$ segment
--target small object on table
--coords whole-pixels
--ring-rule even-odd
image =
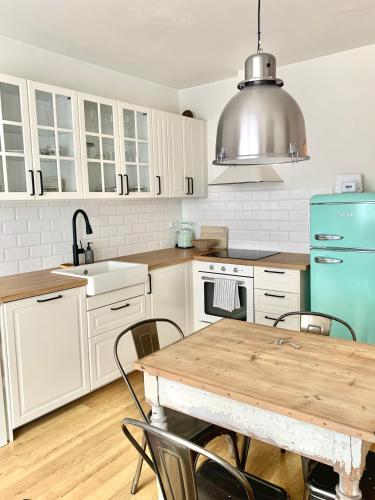
[[[272,339],[271,343],[278,345],[281,345],[286,344],[296,349],[300,349],[301,347],[301,346],[295,343],[291,342],[289,342],[289,338],[285,338],[280,337]]]
[[[61,263],[59,267],[63,269],[70,268],[70,267],[74,267],[75,266],[71,263]]]

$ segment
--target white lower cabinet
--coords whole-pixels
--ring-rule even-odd
[[[85,288],[82,287],[16,301],[8,303],[3,306],[8,375],[8,411],[11,419],[10,426],[15,428],[51,411],[89,392],[89,371]]]
[[[172,320],[180,327],[185,335],[191,334],[191,281],[190,277],[191,271],[191,264],[190,262],[157,269],[150,272],[151,279],[150,282],[151,288],[149,296],[149,307],[148,316],[152,318],[163,318]],[[160,343],[160,347],[164,347],[179,339],[178,334],[172,325],[164,324],[159,324]]]

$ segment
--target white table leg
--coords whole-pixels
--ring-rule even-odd
[[[359,486],[359,480],[352,481],[346,474],[340,474],[340,478],[339,483],[336,487],[336,496],[337,500],[362,500],[362,495]]]
[[[151,424],[156,427],[165,430],[167,430],[167,419],[164,408],[163,407],[159,405],[154,403],[152,405]],[[157,488],[158,494],[158,500],[164,500],[164,498],[160,487],[159,480],[158,482]]]

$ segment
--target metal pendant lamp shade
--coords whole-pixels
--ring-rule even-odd
[[[276,58],[271,54],[259,52],[247,58],[245,65],[245,80],[238,84],[239,91],[228,103],[222,113],[218,124],[216,146],[216,157],[212,164],[229,166],[240,165],[259,165],[276,164],[296,162],[309,159],[307,152],[305,123],[301,109],[292,96],[282,89],[283,81],[276,77]]]

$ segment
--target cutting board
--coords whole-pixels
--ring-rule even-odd
[[[212,248],[217,248],[226,249],[228,244],[228,228],[225,226],[201,226],[201,233],[200,238],[214,239],[218,241]]]

